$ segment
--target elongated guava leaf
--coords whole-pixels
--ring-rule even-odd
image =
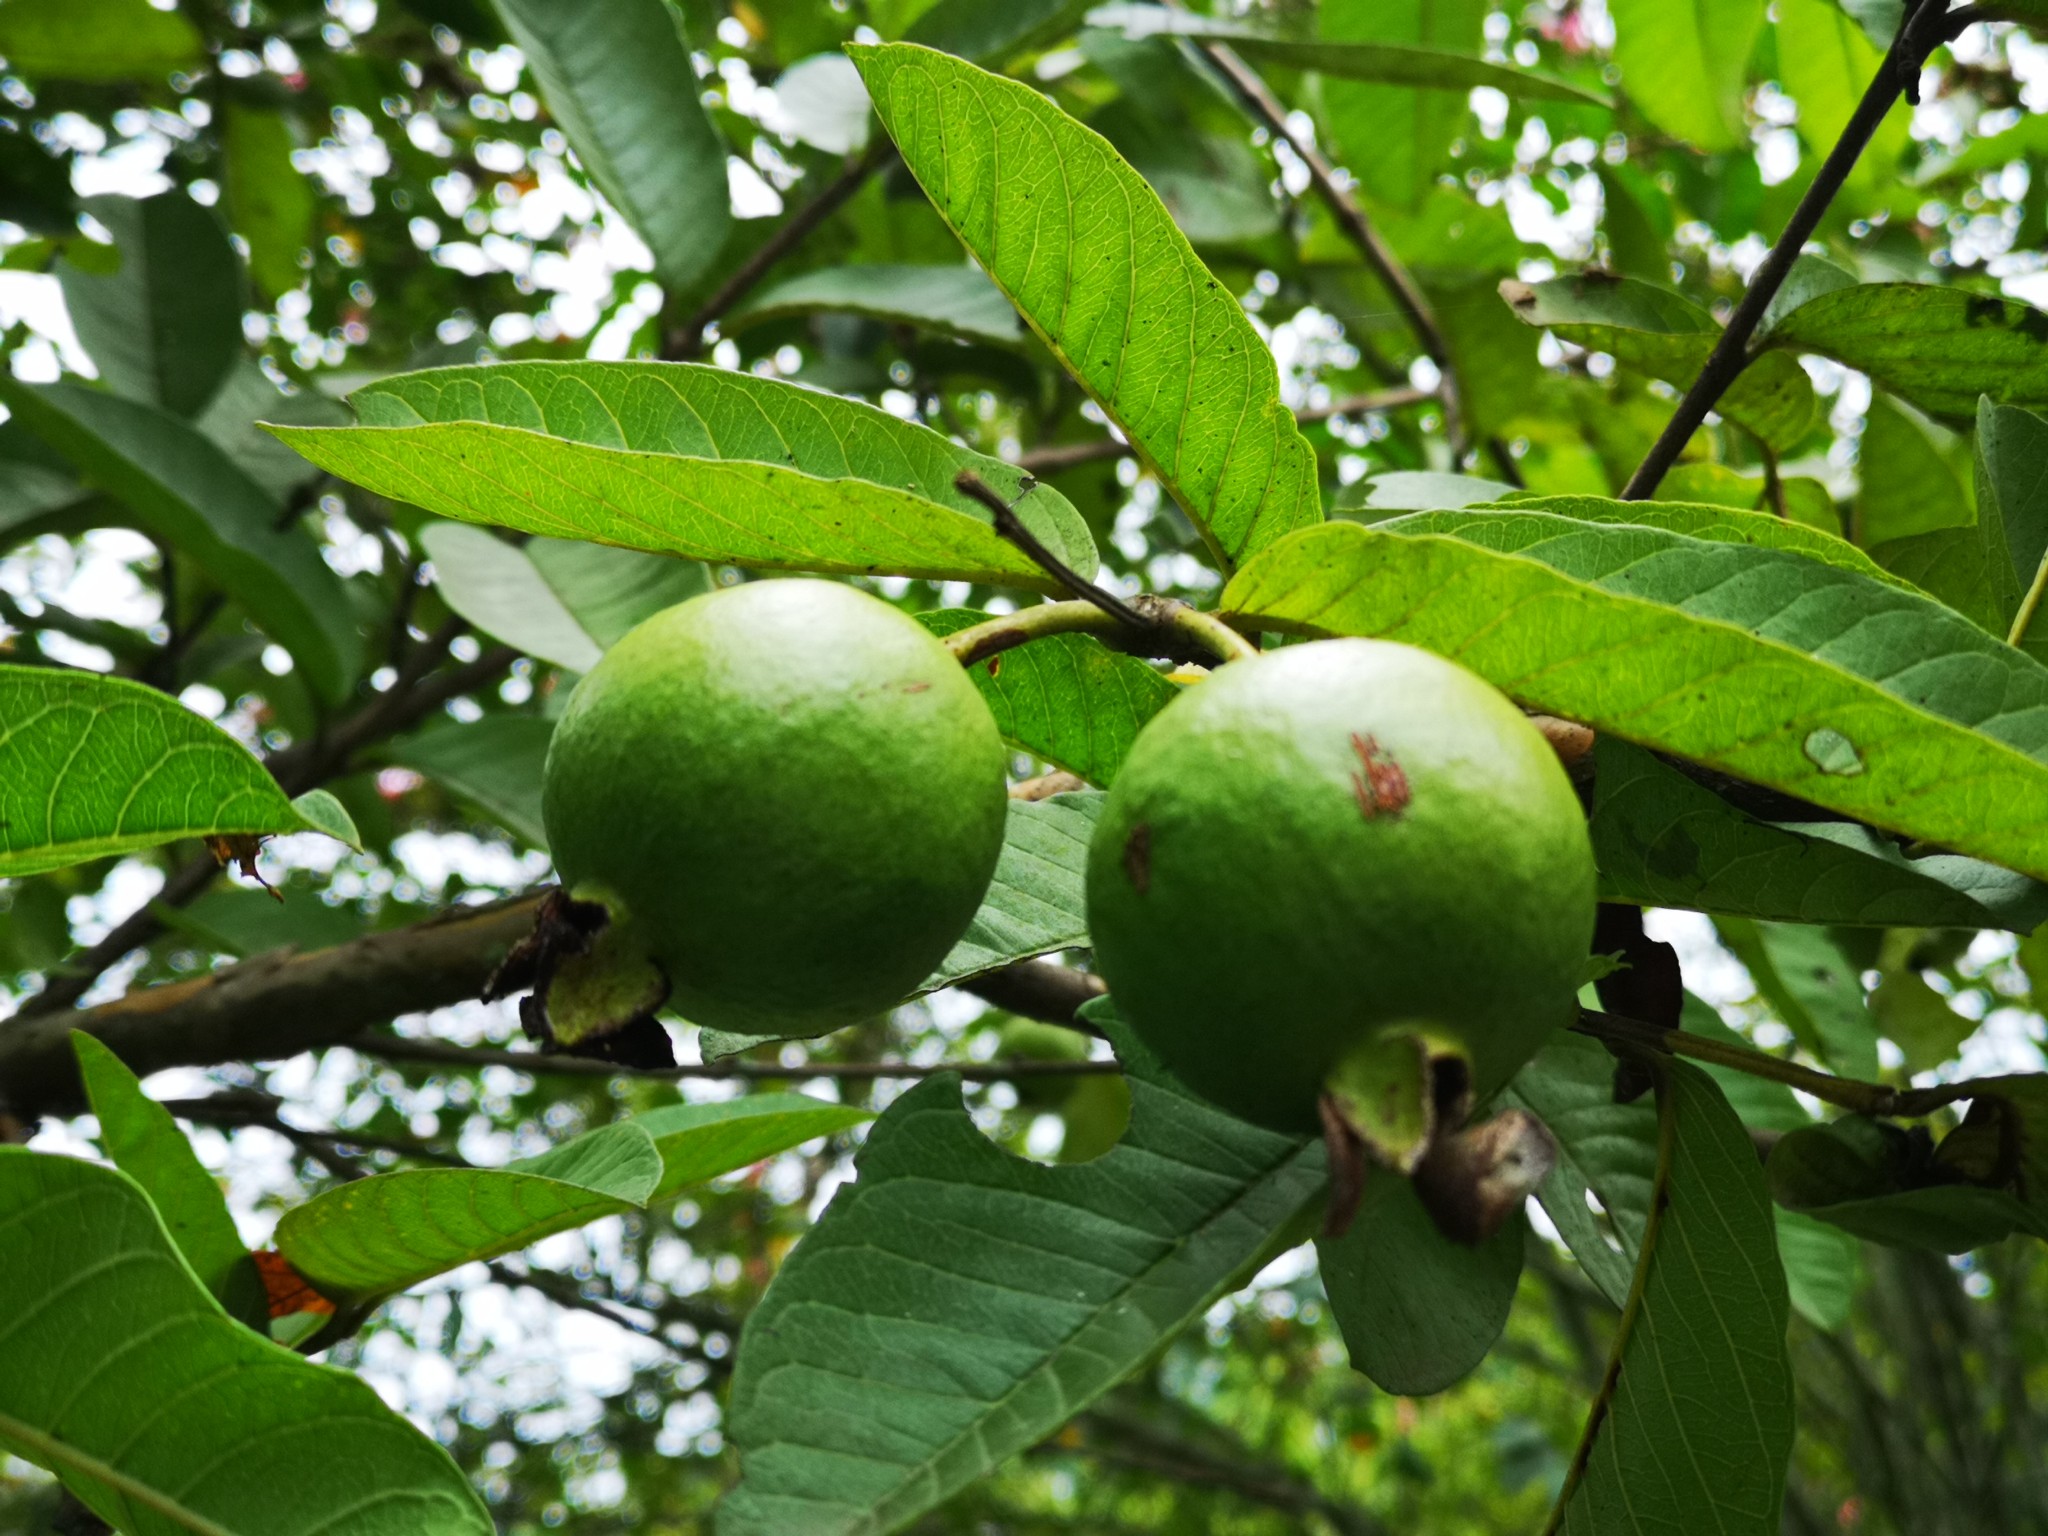
[[[786,1093],[747,1098],[724,1104],[672,1106],[589,1132],[536,1158],[501,1169],[414,1169],[376,1176],[332,1189],[287,1212],[277,1230],[277,1246],[315,1286],[336,1299],[364,1300],[387,1295],[465,1263],[491,1258],[600,1218],[667,1200],[681,1189],[868,1118],[867,1111]]]
[[[1276,364],[1234,295],[1209,274],[1148,184],[1099,135],[1071,119],[1034,90],[928,48],[901,44],[850,48],[883,122],[933,204],[1004,294],[1106,412],[1200,528],[1225,571],[1285,533],[1321,520],[1314,453],[1279,398]]]
[[[1608,353],[1620,363],[1683,388],[1695,378],[1721,336],[1713,315],[1677,294],[1645,282],[1596,272],[1529,283],[1509,279],[1501,284],[1501,294],[1520,319],[1589,350]],[[1806,436],[1818,407],[1811,383],[1793,356],[1766,353],[1745,367],[1718,402],[1717,409],[1780,450],[1789,450]]]
[[[723,248],[731,220],[725,149],[704,108],[680,11],[663,0],[580,0],[569,6],[554,0],[495,0],[496,9],[524,56],[550,112],[598,188],[645,240],[665,281],[687,288],[706,273]]]
[[[346,429],[272,428],[307,458],[361,483],[453,518],[724,563],[787,569],[920,575],[1046,588],[1044,573],[993,531],[991,513],[953,485],[962,470],[977,473],[1065,563],[1087,576],[1097,567],[1094,546],[1080,515],[1049,486],[1027,490],[1023,472],[875,408],[782,382],[697,365],[641,363],[524,363],[435,370],[384,379],[352,395],[362,425]]]
[[[2048,886],[1981,860],[1950,854],[1908,855],[1890,839],[1854,822],[1772,823],[1751,816],[1641,749],[1607,736],[1596,747],[1595,804],[1590,826],[1605,899],[1804,924],[2003,928],[2029,932],[2048,916]]]
[[[980,270],[966,266],[901,265],[847,265],[804,274],[780,282],[753,297],[720,324],[727,334],[762,320],[820,311],[855,314],[892,323],[915,325],[966,340],[1014,347],[1026,338],[1024,330],[1011,304]]]
[[[1044,638],[999,654],[968,669],[1005,738],[1026,751],[1101,787],[1108,787],[1144,724],[1176,694],[1176,685],[1143,660],[1114,651],[1089,635],[1065,635]],[[948,608],[920,615],[920,621],[939,636],[954,633],[990,616],[973,610]]]
[[[1089,1164],[1050,1168],[1011,1157],[973,1128],[951,1079],[930,1080],[894,1102],[858,1154],[858,1171],[783,1266],[745,1327],[727,1421],[741,1455],[742,1481],[718,1513],[719,1536],[877,1536],[897,1530],[1072,1417],[1139,1364],[1229,1286],[1322,1187],[1323,1149],[1251,1127],[1172,1089],[1099,1002],[1091,1016],[1111,1031],[1131,1077],[1131,1125],[1120,1145]]]
[[[1750,1137],[1711,1079],[1684,1063],[1668,1062],[1659,1069],[1657,1155],[1652,1199],[1631,1290],[1607,1373],[1547,1532],[1568,1536],[1636,1536],[1656,1530],[1711,1530],[1730,1536],[1776,1536],[1794,1425],[1791,1370],[1785,1342],[1788,1299],[1770,1201]]]
[[[141,1187],[121,1172],[70,1158],[0,1147],[0,1445],[55,1471],[107,1522],[134,1536],[190,1532],[235,1536],[492,1536],[492,1522],[463,1474],[437,1445],[384,1405],[372,1387],[353,1375],[306,1360],[231,1320],[190,1270]]]
[[[2048,671],[1935,603],[1786,552],[1712,543],[1643,527],[1593,528],[1536,514],[1465,514],[1458,536],[1407,536],[1341,523],[1295,535],[1232,580],[1222,606],[1248,622],[1294,633],[1381,635],[1435,651],[1468,666],[1523,703],[1790,793],[1886,829],[1987,858],[2039,878],[2048,865]]]
[[[989,890],[965,934],[919,991],[932,991],[1020,960],[1088,944],[1085,881],[1087,850],[1105,796],[1096,791],[1057,795],[1039,802],[1015,801],[1010,804],[1003,848]]]
[[[1841,288],[1816,296],[1779,320],[1766,340],[1766,346],[1823,354],[1871,376],[1872,382],[1933,414],[1968,420],[1976,414],[1980,395],[1999,405],[2048,406],[2048,314],[2020,302],[1958,288],[1890,282]]]
[[[0,877],[20,876],[190,837],[248,835],[317,830],[353,843],[355,834],[331,796],[296,805],[241,743],[163,693],[126,680],[47,668],[0,665]]]
[[[21,423],[132,512],[138,524],[205,571],[297,662],[317,695],[334,702],[344,698],[354,682],[363,651],[356,615],[340,577],[326,564],[313,537],[283,517],[280,505],[198,428],[158,407],[73,383],[29,385],[0,372],[0,397]]]
[[[92,1036],[77,1030],[71,1037],[90,1105],[100,1127],[99,1139],[110,1159],[145,1191],[187,1263],[216,1300],[239,1320],[261,1327],[265,1316],[263,1287],[246,1244],[242,1241],[219,1185],[205,1169],[168,1111],[145,1095],[136,1077],[109,1048]]]

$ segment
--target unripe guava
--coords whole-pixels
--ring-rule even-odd
[[[1187,1086],[1243,1117],[1292,1132],[1316,1129],[1321,1093],[1368,1047],[1398,1034],[1424,1041],[1430,1062],[1461,1060],[1470,1090],[1482,1097],[1505,1082],[1571,1014],[1595,921],[1595,869],[1582,809],[1552,749],[1515,706],[1481,679],[1433,654],[1390,642],[1341,638],[1294,646],[1228,665],[1175,700],[1142,731],[1112,789],[1091,845],[1087,895],[1097,962],[1121,1014]]]
[[[879,600],[836,582],[788,579],[755,582],[698,597],[651,617],[619,641],[578,685],[554,733],[546,765],[542,808],[554,861],[571,894],[613,905],[670,982],[670,1005],[691,1021],[738,1033],[817,1034],[898,1003],[933,971],[965,930],[988,887],[1004,838],[1006,753],[988,709],[956,659],[915,621]]]

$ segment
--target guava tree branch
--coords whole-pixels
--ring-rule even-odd
[[[926,1064],[899,1062],[810,1062],[794,1065],[726,1060],[664,1068],[640,1068],[575,1056],[458,1045],[368,1033],[343,1042],[359,1052],[386,1060],[449,1065],[471,1070],[487,1066],[507,1066],[535,1076],[630,1077],[675,1081],[715,1080],[797,1082],[826,1078],[848,1081],[915,1080],[952,1073],[971,1083],[1110,1075],[1122,1071],[1115,1061],[1049,1061],[1023,1060],[980,1062],[943,1061]]]
[[[1225,44],[1200,44],[1203,52],[1227,78],[1259,120],[1301,160],[1316,191],[1400,309],[1416,339],[1437,368],[1441,380],[1437,394],[1442,402],[1453,453],[1462,459],[1467,445],[1462,412],[1449,348],[1427,296],[1378,231],[1317,145],[1294,132],[1284,108],[1259,75]]]
[[[1927,54],[1982,16],[1973,7],[1947,12],[1948,0],[1917,0],[1855,110],[1776,242],[1755,274],[1708,359],[1663,432],[1622,492],[1622,499],[1649,499],[1718,401],[1750,360],[1749,343],[1797,258],[1902,90],[1917,98],[1915,76]]]
[[[944,644],[965,667],[1032,641],[1057,634],[1086,633],[1108,641],[1134,643],[1149,633],[1176,643],[1170,648],[1177,653],[1191,646],[1208,661],[1248,660],[1258,654],[1257,646],[1215,616],[1178,601],[1144,594],[1134,600],[1137,622],[1133,624],[1089,601],[1079,600],[1041,604],[999,616],[946,637]],[[1150,651],[1150,644],[1137,644],[1137,648]]]
[[[721,283],[696,311],[666,335],[661,354],[666,361],[690,361],[702,354],[704,330],[720,319],[823,222],[847,202],[893,153],[893,145],[879,135],[868,149],[791,216]]]

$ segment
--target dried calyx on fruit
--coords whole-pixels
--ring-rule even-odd
[[[1595,870],[1581,806],[1550,745],[1506,697],[1455,664],[1407,645],[1345,638],[1301,644],[1227,666],[1172,703],[1140,735],[1113,788],[1091,848],[1087,894],[1098,964],[1129,1023],[1192,1090],[1247,1118],[1283,1130],[1324,1133],[1332,1148],[1332,1225],[1344,1224],[1370,1162],[1412,1176],[1446,1233],[1470,1242],[1495,1229],[1548,1167],[1549,1137],[1531,1117],[1514,1114],[1468,1129],[1464,1123],[1571,1015],[1595,920]]]
[[[915,990],[965,931],[992,878],[1006,823],[1005,752],[986,705],[953,656],[910,617],[839,582],[793,579],[756,582],[712,593],[657,614],[623,638],[579,684],[554,732],[545,772],[542,813],[564,892],[498,979],[497,991],[533,985],[522,1017],[546,1046],[629,1060],[668,1055],[655,1010],[667,1005],[689,1021],[738,1033],[812,1035],[874,1015]]]

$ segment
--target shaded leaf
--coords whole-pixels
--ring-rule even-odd
[[[1872,41],[1852,17],[1830,0],[1777,0],[1774,13],[1777,29],[1777,57],[1782,87],[1799,103],[1799,136],[1814,156],[1824,156],[1837,142],[1885,57],[1885,47]],[[1910,141],[1911,108],[1896,100],[1849,173],[1853,185],[1873,188],[1894,178],[1898,160]]]
[[[1614,737],[1603,735],[1596,747],[1596,800],[1590,824],[1604,899],[1790,922],[1855,926],[1991,927],[2030,931],[2048,916],[2048,886],[1979,860],[1945,853],[1909,857],[1892,841],[1854,822],[1771,823],[1749,815],[1654,756]]]
[[[1954,463],[1956,436],[1908,407],[1880,394],[1871,399],[1858,449],[1860,484],[1853,511],[1859,543],[1875,550],[1896,540],[1967,526],[1974,521],[1969,495]],[[1937,591],[1959,611],[1971,612],[1966,606]],[[1888,553],[1880,550],[1879,558],[1896,564]]]
[[[320,476],[317,469],[261,428],[261,422],[283,422],[304,426],[346,425],[348,413],[339,401],[308,387],[290,395],[283,394],[254,363],[242,358],[229,370],[219,389],[193,424],[226,453],[243,473],[282,507],[299,490]]]
[[[1687,5],[1672,5],[1663,0],[1611,0],[1616,38],[1612,55],[1622,74],[1621,86],[1631,103],[1658,128],[1704,150],[1732,150],[1748,144],[1742,100],[1747,68],[1766,16],[1763,0],[1697,0]]]
[[[235,739],[165,694],[126,680],[48,668],[0,665],[0,877],[16,877],[189,838],[326,830],[291,801],[259,762]]]
[[[577,673],[588,672],[601,659],[604,648],[590,636],[540,574],[525,549],[481,529],[460,523],[432,522],[419,531],[419,544],[432,563],[434,580],[449,608],[483,633],[535,657]]]
[[[233,228],[248,242],[250,272],[265,293],[274,297],[296,289],[303,280],[300,256],[312,240],[316,201],[311,183],[293,164],[294,138],[290,119],[283,112],[230,101],[222,125],[225,207]]]
[[[1514,486],[1480,477],[1432,471],[1388,471],[1357,482],[1339,493],[1335,504],[1338,509],[1366,509],[1384,513],[1459,508],[1476,505],[1490,505],[1514,493]]]
[[[186,16],[158,9],[146,0],[10,0],[0,11],[0,51],[13,71],[27,76],[87,81],[153,80],[174,70],[192,70],[205,60],[204,39]]]
[[[1900,1048],[1908,1074],[1932,1071],[1955,1059],[1964,1041],[1975,1033],[1980,1023],[1954,1011],[1917,971],[1903,970],[1887,974],[1870,996],[1869,1004],[1877,1029]]]
[[[1438,173],[1449,165],[1451,142],[1472,117],[1467,100],[1442,90],[1326,79],[1320,82],[1323,116],[1334,151],[1374,197],[1401,209],[1417,209],[1428,196]],[[1479,0],[1332,0],[1317,10],[1321,44],[1409,48],[1470,56],[1483,50],[1486,5]]]
[[[108,195],[85,199],[82,206],[113,235],[119,265],[104,275],[61,259],[56,270],[73,327],[105,384],[117,393],[189,417],[205,407],[244,348],[241,325],[244,297],[240,265],[215,214],[175,188],[141,198]]]
[[[1087,7],[1089,0],[1015,0],[1000,6],[990,6],[986,0],[938,0],[906,30],[905,40],[979,62],[998,60],[1037,45],[1052,42],[1068,32]]]
[[[235,599],[265,632],[290,652],[315,694],[335,702],[348,695],[361,659],[361,638],[343,582],[325,562],[314,539],[295,522],[281,528],[279,506],[198,429],[156,407],[74,384],[27,385],[0,375],[0,397],[26,426],[124,504],[148,533],[175,547]]]
[[[1798,924],[1722,919],[1716,925],[1722,939],[1749,970],[1761,994],[1802,1045],[1839,1075],[1867,1081],[1877,1076],[1879,1064],[1875,1027],[1868,1010],[1858,970],[1824,929]]]
[[[685,289],[706,274],[723,247],[731,224],[726,151],[704,109],[679,11],[660,0],[584,0],[568,7],[550,0],[495,0],[496,10],[523,54],[551,114],[599,190],[646,241],[662,279]]]
[[[873,1111],[858,1106],[835,1104],[798,1093],[756,1093],[723,1102],[673,1105],[638,1114],[632,1122],[652,1136],[664,1163],[661,1178],[647,1202],[650,1206],[672,1199],[685,1189],[745,1168],[818,1137],[832,1135],[875,1118]]]
[[[1563,80],[1463,53],[1391,43],[1360,43],[1288,38],[1248,23],[1182,12],[1155,5],[1115,3],[1089,10],[1085,19],[1090,26],[1119,29],[1128,39],[1164,35],[1227,44],[1248,59],[1359,82],[1464,93],[1478,87],[1495,88],[1512,99],[1568,101],[1611,107],[1611,95]]]
[[[1774,787],[1872,824],[2035,873],[2048,874],[2048,725],[2048,672],[1935,603],[1787,552],[1717,544],[1646,528],[1589,528],[1539,514],[1466,513],[1458,537],[1400,535],[1342,522],[1293,536],[1231,582],[1221,607],[1255,625],[1295,633],[1382,635],[1436,651],[1478,672],[1521,703]]]
[[[1437,1393],[1461,1380],[1480,1364],[1504,1329],[1521,1273],[1527,1232],[1521,1219],[1512,1219],[1481,1247],[1470,1248],[1451,1242],[1438,1229],[1407,1179],[1385,1169],[1370,1173],[1363,1201],[1350,1229],[1340,1238],[1321,1237],[1316,1244],[1325,1292],[1354,1367],[1387,1392],[1410,1396]]]
[[[1126,1375],[1233,1283],[1322,1187],[1322,1149],[1251,1127],[1174,1090],[1098,1001],[1089,1016],[1110,1031],[1132,1081],[1131,1125],[1120,1145],[1089,1164],[1049,1168],[1010,1156],[975,1130],[949,1077],[925,1082],[895,1101],[856,1156],[857,1172],[783,1265],[745,1327],[726,1421],[741,1458],[742,1480],[718,1512],[719,1536],[816,1536],[894,1531],[1052,1431]]]
[[[1004,843],[991,884],[969,927],[936,972],[921,985],[920,992],[930,992],[1021,960],[1087,944],[1085,876],[1088,846],[1105,797],[1100,792],[1078,792],[1036,801],[1014,800],[1009,804]]]
[[[607,649],[644,620],[669,607],[711,590],[711,572],[702,564],[576,541],[533,539],[524,550],[548,586],[588,635],[599,645]]]
[[[1863,1278],[1860,1245],[1851,1233],[1795,1212],[1778,1207],[1774,1212],[1779,1251],[1785,1269],[1790,1306],[1816,1328],[1828,1331],[1845,1325]]]
[[[2022,303],[1962,289],[1908,283],[1864,284],[1819,295],[1784,317],[1768,338],[1768,346],[1820,353],[1870,375],[1872,383],[1935,415],[1969,419],[1983,394],[1997,404],[2048,405],[2048,314]]]
[[[1110,785],[1141,728],[1176,695],[1176,685],[1143,660],[1116,652],[1089,635],[1047,636],[1002,653],[969,669],[1004,738],[1027,752],[1105,789]],[[990,617],[974,610],[947,608],[918,616],[938,636],[954,633]]]
[[[386,762],[418,771],[531,846],[545,850],[547,843],[541,812],[542,778],[553,721],[525,715],[491,715],[471,723],[442,722],[389,745],[381,755]]]
[[[1009,302],[980,270],[967,266],[844,265],[786,279],[753,297],[721,322],[721,329],[729,334],[751,322],[816,311],[851,313],[886,322],[917,325],[963,339],[1013,346],[1024,340],[1024,330]]]
[[[1683,1063],[1669,1062],[1659,1067],[1656,1185],[1631,1291],[1599,1397],[1548,1529],[1570,1536],[1694,1529],[1776,1536],[1794,1427],[1791,1372],[1785,1344],[1787,1289],[1768,1195],[1748,1135],[1710,1078]]]
[[[99,1140],[109,1158],[145,1191],[182,1256],[203,1285],[231,1315],[260,1328],[266,1319],[262,1285],[230,1213],[222,1190],[199,1161],[191,1145],[168,1112],[144,1094],[136,1077],[109,1048],[88,1033],[73,1031],[72,1040],[90,1107],[99,1124]]]
[[[1633,279],[1586,273],[1532,283],[1509,279],[1501,284],[1501,295],[1521,320],[1593,351],[1609,353],[1621,363],[1684,389],[1693,382],[1722,334],[1710,313],[1671,291]],[[1810,381],[1792,356],[1767,353],[1747,365],[1715,407],[1780,451],[1794,448],[1812,427],[1818,406]]]
[[[150,909],[169,930],[213,951],[243,958],[288,947],[304,953],[330,948],[361,936],[367,924],[362,913],[347,905],[327,905],[309,885],[290,881],[278,887],[286,899],[280,901],[264,890],[216,885],[182,908],[155,901]]]
[[[141,1187],[122,1173],[75,1159],[0,1147],[0,1277],[0,1443],[58,1473],[95,1513],[133,1536],[162,1536],[181,1531],[244,1536],[491,1536],[493,1524],[465,1477],[439,1447],[384,1405],[371,1385],[344,1371],[309,1362],[231,1320],[195,1278]]]
[[[852,49],[883,121],[933,204],[1017,309],[1103,409],[1195,521],[1224,570],[1286,532],[1321,518],[1314,454],[1279,399],[1276,365],[1235,298],[1209,275],[1154,194],[1097,134],[1070,119],[1032,89],[920,47],[896,45]]]
[[[1942,1181],[1933,1183],[1923,1154],[1899,1128],[1857,1116],[1848,1116],[1786,1135],[1772,1150],[1767,1169],[1774,1198],[1787,1208],[1880,1244],[1946,1253],[1963,1253],[2026,1231],[2048,1239],[2048,1226],[2009,1190]]]

